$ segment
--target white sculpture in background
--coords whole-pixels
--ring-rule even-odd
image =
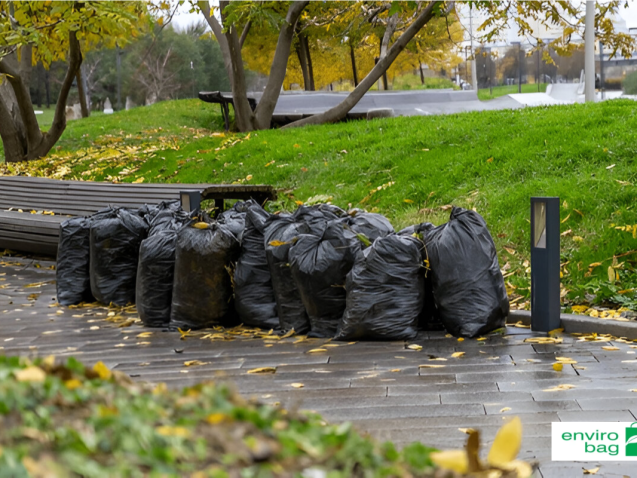
[[[107,97],[104,103],[104,111],[103,109],[104,114],[113,114],[113,112],[114,112],[109,98]]]
[[[125,109],[128,110],[129,110],[135,107],[136,106],[129,96],[127,96],[126,99]]]

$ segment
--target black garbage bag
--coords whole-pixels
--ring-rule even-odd
[[[474,337],[505,326],[505,321],[509,311],[509,304],[504,282],[499,265],[495,246],[484,219],[474,211],[453,207],[449,222],[425,233],[425,244],[431,271],[433,294],[442,322],[448,332],[455,336]]]
[[[209,327],[226,319],[232,307],[232,297],[231,268],[239,253],[239,243],[233,234],[224,226],[214,222],[204,229],[198,229],[195,225],[182,228],[178,233],[176,252],[172,305],[170,326],[173,328],[194,329]]]
[[[352,269],[347,275],[346,288],[346,306],[335,340],[356,340],[360,339],[379,340],[407,340],[416,338],[419,318],[422,310],[425,290],[421,248],[423,243],[415,237],[392,234],[375,240],[371,246],[359,252]]]
[[[149,229],[148,236],[151,237],[164,230],[178,230],[192,220],[191,215],[182,209],[179,201],[164,201],[156,206],[150,206],[151,212],[145,215],[144,218],[149,225]]]
[[[245,229],[241,246],[241,253],[237,262],[234,277],[235,307],[241,321],[245,324],[266,329],[279,328],[279,321],[271,276],[265,249],[264,238],[265,226],[270,214],[254,202],[249,208],[245,217]]]
[[[139,260],[136,285],[136,304],[138,313],[144,325],[151,327],[167,327],[170,321],[175,262],[175,254],[177,235],[176,230],[166,229],[142,241],[139,254]]]
[[[288,257],[289,251],[296,237],[304,231],[307,226],[302,223],[296,221],[294,216],[290,215],[271,216],[266,225],[264,236],[264,243],[277,309],[280,327],[286,332],[294,329],[297,334],[306,334],[310,329],[310,323],[298,289],[293,279]]]
[[[111,303],[122,306],[135,302],[135,294],[139,249],[142,241],[146,236],[148,227],[144,220],[132,211],[121,208],[115,208],[99,213],[91,219],[90,238],[90,278],[92,295],[99,301],[107,305]]]
[[[289,261],[293,279],[299,291],[310,321],[311,330],[308,336],[315,337],[334,337],[346,306],[345,282],[347,274],[351,269],[357,253],[361,250],[361,243],[355,234],[347,227],[347,219],[328,222],[322,234],[301,234],[289,251]]]
[[[259,206],[257,202],[252,199],[244,202],[239,201],[234,204],[233,207],[225,211],[218,216],[217,221],[221,224],[225,225],[235,236],[241,242],[245,229],[246,213],[250,207]]]
[[[419,328],[426,331],[434,331],[445,330],[440,318],[440,314],[438,310],[433,296],[432,275],[429,266],[429,261],[424,243],[424,234],[428,231],[436,227],[432,224],[427,222],[407,227],[398,232],[399,235],[406,236],[411,236],[417,238],[421,241],[421,248],[423,264],[425,266],[424,279],[424,306],[418,322]]]
[[[155,217],[158,214],[165,211],[171,211],[175,212],[181,210],[181,205],[179,200],[166,200],[156,204],[146,204],[138,209],[137,212],[138,215],[146,220],[149,225]]]
[[[394,229],[390,222],[383,216],[379,214],[366,212],[359,209],[354,209],[349,212],[349,218],[348,223],[353,231],[358,234],[364,234],[371,243],[378,238],[387,236],[390,234],[394,233]]]
[[[57,255],[56,280],[57,298],[58,303],[66,306],[93,301],[90,284],[90,268],[89,264],[90,250],[90,219],[83,217],[74,217],[63,222],[60,227],[59,241]]]
[[[333,205],[327,204],[319,204],[311,206],[300,206],[292,215],[295,222],[299,223],[298,231],[300,233],[321,234],[325,229],[327,222],[338,219],[346,215],[345,211]]]

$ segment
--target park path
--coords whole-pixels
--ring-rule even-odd
[[[506,335],[492,335],[483,340],[468,339],[460,341],[441,332],[424,333],[414,342],[369,342],[339,343],[318,339],[255,337],[252,331],[233,336],[221,331],[194,332],[182,339],[179,333],[144,328],[134,322],[134,311],[114,312],[102,307],[72,309],[55,306],[54,263],[29,259],[0,257],[0,354],[31,356],[75,356],[89,365],[101,360],[113,369],[127,372],[133,379],[179,387],[207,380],[231,380],[242,394],[269,403],[317,411],[331,422],[350,421],[379,440],[391,440],[400,446],[415,441],[440,448],[462,448],[466,435],[458,428],[477,427],[488,445],[507,415],[519,415],[524,425],[524,437],[520,458],[540,461],[538,476],[562,478],[582,476],[584,470],[602,466],[595,476],[614,477],[637,477],[637,466],[626,463],[563,463],[550,461],[550,422],[563,421],[637,421],[637,401],[637,374],[636,345],[623,340],[587,341],[568,335],[561,335],[562,343],[537,344],[525,340],[540,336],[520,327],[507,327]],[[565,365],[560,373],[552,369],[557,357],[566,357],[578,363]],[[276,373],[262,375],[246,373],[258,367],[276,367]],[[565,383],[575,387],[568,390],[545,391]],[[412,344],[423,346],[419,351],[407,347]],[[194,359],[203,364],[184,366]],[[461,357],[453,357],[454,352],[465,352]]]

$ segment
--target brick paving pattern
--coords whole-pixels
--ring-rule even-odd
[[[550,426],[555,421],[637,421],[637,385],[637,348],[623,341],[585,342],[566,334],[561,344],[536,344],[525,342],[526,338],[540,336],[522,328],[507,327],[506,335],[492,335],[483,341],[454,339],[441,332],[424,333],[411,343],[421,345],[423,350],[412,350],[403,342],[371,342],[339,343],[312,338],[295,344],[295,337],[278,340],[240,338],[229,341],[212,340],[200,332],[181,340],[180,333],[144,328],[137,324],[123,327],[108,321],[107,308],[71,309],[55,306],[54,263],[22,258],[0,258],[0,354],[31,356],[75,356],[89,365],[101,360],[115,370],[124,371],[136,380],[181,387],[207,380],[231,380],[242,394],[266,403],[279,403],[285,407],[315,410],[332,422],[349,421],[380,440],[393,440],[398,446],[417,441],[440,448],[461,448],[467,436],[457,429],[467,427],[479,428],[487,445],[507,415],[518,415],[524,424],[524,437],[520,458],[536,460],[541,464],[537,475],[545,478],[582,476],[583,468],[602,466],[596,476],[612,477],[637,476],[637,466],[629,463],[582,463],[552,462],[550,458]],[[577,360],[577,365],[565,365],[561,373],[552,369],[556,356]],[[248,374],[248,369],[276,366],[276,373],[264,375]],[[575,386],[567,391],[544,391],[562,383]],[[185,367],[184,361],[201,360],[204,365]],[[324,352],[308,352],[327,344]],[[142,332],[152,332],[150,337],[137,337]],[[453,352],[464,352],[463,357],[453,358]],[[610,345],[620,350],[601,349]],[[291,386],[302,382],[302,389]]]

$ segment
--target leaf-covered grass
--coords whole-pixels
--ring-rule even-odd
[[[193,100],[170,102],[70,123],[56,152],[47,160],[1,169],[0,174],[29,174],[63,178],[158,182],[271,184],[280,189],[278,202],[269,206],[273,209],[294,209],[297,201],[329,200],[342,207],[362,207],[385,214],[397,228],[426,220],[439,224],[448,220],[448,204],[474,208],[485,217],[496,243],[511,297],[526,305],[529,292],[529,198],[533,196],[559,196],[561,200],[562,262],[563,283],[568,293],[564,304],[617,303],[636,309],[633,288],[637,287],[635,261],[637,212],[635,208],[636,182],[634,132],[637,128],[636,102],[620,99],[603,103],[531,108],[512,111],[489,111],[451,115],[360,121],[303,128],[225,135],[206,128],[220,124],[218,107]]]
[[[481,100],[487,100],[496,98],[510,94],[516,94],[519,92],[518,85],[503,85],[501,86],[495,86],[492,88],[486,88],[478,90],[478,98]],[[522,84],[522,93],[530,93],[545,92],[547,87],[547,83],[540,83],[538,92],[538,84]]]
[[[225,385],[206,383],[180,390],[170,390],[161,385],[154,388],[141,384],[133,384],[125,374],[109,371],[101,362],[90,370],[74,359],[58,365],[50,358],[31,361],[24,358],[0,356],[0,476],[19,478],[34,476],[132,477],[151,476],[174,477],[254,477],[299,476],[304,469],[320,468],[330,472],[330,478],[428,476],[433,466],[428,456],[432,449],[417,443],[398,452],[391,443],[379,444],[359,434],[348,424],[328,425],[316,414],[296,413],[246,400]]]

